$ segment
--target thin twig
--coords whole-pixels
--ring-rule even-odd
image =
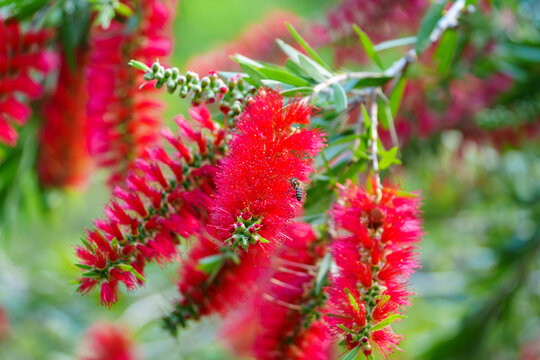
[[[377,93],[374,89],[370,98],[369,108],[370,114],[369,114],[371,125],[371,156],[372,164],[373,176],[375,180],[375,186],[376,202],[379,202],[382,196],[382,189],[380,177],[380,172],[378,158],[378,133],[377,129],[378,125],[377,112],[378,108],[377,103]]]

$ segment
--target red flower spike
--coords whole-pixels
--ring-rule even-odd
[[[324,147],[323,133],[315,129],[303,128],[292,129],[293,124],[308,124],[312,108],[297,99],[285,105],[281,95],[269,89],[262,89],[246,109],[236,124],[236,131],[229,144],[229,154],[220,165],[216,180],[217,190],[212,211],[211,232],[221,242],[230,241],[233,247],[242,246],[245,250],[249,246],[270,243],[270,247],[277,244],[283,239],[282,231],[290,219],[296,216],[302,205],[294,196],[294,190],[291,186],[291,179],[295,178],[298,182],[309,183],[309,174],[314,171],[312,164],[313,157]],[[247,230],[254,224],[260,224],[260,230],[253,234]],[[240,223],[240,226],[231,231],[235,223]]]
[[[396,188],[385,184],[382,190],[382,196],[378,204],[374,190],[376,185],[374,179],[366,189],[359,188],[349,182],[344,186],[340,186],[340,198],[331,213],[339,234],[331,248],[338,270],[330,279],[330,284],[326,290],[328,297],[325,320],[335,337],[344,340],[349,350],[360,346],[363,353],[368,356],[376,346],[385,357],[396,348],[403,337],[392,332],[390,323],[383,327],[377,328],[377,324],[386,319],[398,320],[401,316],[400,309],[409,304],[408,298],[411,294],[406,288],[407,281],[411,273],[418,267],[415,246],[422,236],[421,221],[419,217],[420,198],[414,195],[405,195]]]
[[[16,20],[5,20],[0,17],[0,142],[9,146],[16,146],[18,135],[15,125],[23,126],[32,112],[28,104],[28,99],[34,99],[40,96],[42,92],[41,78],[47,75],[50,69],[55,67],[55,57],[43,49],[51,35],[46,31],[23,31]]]
[[[112,172],[108,182],[113,186],[120,183],[135,160],[145,154],[144,149],[157,141],[161,122],[163,103],[151,95],[154,91],[153,87],[138,87],[144,80],[138,70],[126,65],[130,60],[135,58],[147,63],[154,61],[156,57],[162,58],[168,56],[172,47],[172,42],[169,38],[173,15],[169,9],[175,9],[176,0],[132,0],[127,3],[141,16],[138,28],[134,30],[128,29],[130,24],[114,19],[106,31],[96,26],[90,34],[91,56],[87,73],[89,98],[87,109],[89,117],[89,151],[97,160],[99,166],[109,168]]]
[[[117,300],[119,283],[123,283],[129,291],[144,283],[143,273],[145,265],[150,262],[162,263],[172,260],[177,254],[178,235],[187,238],[204,230],[207,220],[210,197],[215,187],[214,178],[217,171],[214,164],[223,156],[223,137],[218,124],[212,125],[213,131],[207,130],[209,118],[203,118],[199,124],[204,130],[204,136],[195,126],[190,127],[197,140],[175,136],[168,130],[166,138],[173,143],[187,143],[192,148],[199,148],[199,138],[210,144],[214,144],[219,137],[216,150],[205,155],[198,154],[198,167],[182,162],[183,156],[179,153],[169,154],[157,144],[147,152],[146,160],[139,159],[133,169],[129,171],[125,180],[127,187],[117,186],[113,192],[113,197],[105,209],[106,218],[94,221],[95,229],[89,230],[83,242],[86,245],[75,248],[78,258],[85,268],[78,291],[84,294],[99,285],[101,289],[101,302],[109,306]]]

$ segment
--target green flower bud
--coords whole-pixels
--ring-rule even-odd
[[[207,88],[210,84],[210,79],[207,77],[203,77],[201,80],[200,84],[203,89]]]
[[[187,95],[189,90],[187,86],[184,85],[183,87],[182,85],[179,91],[179,95],[181,98],[185,98]]]
[[[147,81],[150,81],[155,79],[155,77],[153,73],[149,72],[145,74],[144,73],[143,79]]]
[[[167,82],[167,90],[169,93],[173,93],[176,90],[177,86],[176,82],[172,79],[169,79]]]
[[[159,61],[158,63],[157,61],[153,63],[152,68],[152,72],[155,73],[159,70],[160,66]]]

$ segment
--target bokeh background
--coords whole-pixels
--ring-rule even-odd
[[[396,326],[396,332],[407,335],[401,351],[392,355],[390,359],[540,359],[540,144],[534,140],[496,147],[468,139],[458,130],[447,130],[435,136],[413,141],[403,149],[403,166],[395,169],[392,176],[408,190],[422,189],[424,200],[425,237],[420,248],[422,269],[412,276],[411,287],[416,293],[406,320]],[[177,269],[174,264],[162,267],[154,265],[149,268],[146,287],[122,298],[111,310],[99,305],[98,295],[82,296],[76,293],[73,281],[79,276],[72,247],[93,218],[100,217],[108,195],[104,172],[94,176],[87,192],[48,190],[42,198],[29,158],[24,156],[35,151],[35,145],[22,135],[22,156],[14,171],[20,181],[2,199],[2,237],[0,241],[0,300],[9,320],[9,335],[3,338],[0,325],[0,359],[75,359],[83,352],[85,332],[95,321],[110,321],[122,324],[135,341],[140,359],[235,359],[220,342],[217,318],[206,319],[172,338],[156,319],[165,314],[176,295],[174,284]],[[335,6],[335,2],[319,0],[203,0],[185,0],[179,2],[174,28],[175,47],[171,63],[183,68],[193,56],[206,52],[234,39],[248,26],[258,22],[274,10],[285,10],[309,19],[323,19],[326,9]],[[538,44],[539,6],[532,1],[520,1],[520,12],[530,8],[536,27],[528,36],[529,42]],[[166,120],[187,109],[185,103],[174,97],[162,94],[168,105]],[[537,61],[528,75],[538,74],[540,47],[531,47],[530,61]],[[540,77],[528,79],[538,85]],[[537,86],[528,88],[533,94],[538,91]]]

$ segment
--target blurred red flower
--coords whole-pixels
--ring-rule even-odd
[[[162,123],[162,113],[163,103],[150,95],[155,91],[153,86],[138,87],[144,82],[141,72],[127,65],[132,58],[149,64],[157,58],[163,59],[171,53],[172,41],[169,34],[176,4],[175,0],[149,0],[147,1],[130,1],[129,5],[139,11],[141,18],[138,26],[133,30],[129,22],[114,20],[108,29],[94,28],[90,36],[91,53],[87,72],[89,100],[88,106],[89,128],[89,149],[91,154],[96,157],[98,165],[112,170],[109,180],[110,185],[119,184],[135,160],[143,155],[146,147],[153,144],[158,138],[159,129]]]
[[[88,329],[85,335],[83,347],[85,353],[78,358],[81,360],[134,360],[139,359],[135,348],[135,344],[129,330],[125,327],[110,323],[103,322],[95,324]]]
[[[80,50],[76,52],[76,66],[71,68],[66,57],[62,59],[56,90],[54,94],[45,104],[43,110],[43,122],[40,129],[39,144],[38,174],[42,185],[52,187],[62,187],[67,186],[80,187],[85,185],[90,173],[90,161],[86,141],[86,105],[88,98],[84,73],[87,60],[86,51]]]
[[[45,45],[50,36],[50,32],[42,31],[23,31],[18,21],[14,20],[5,20],[0,17],[0,142],[10,146],[15,146],[19,135],[14,125],[23,126],[31,115],[31,109],[28,103],[28,99],[35,99],[42,95],[41,77],[45,76],[55,65],[55,58],[53,54],[44,50]]]

